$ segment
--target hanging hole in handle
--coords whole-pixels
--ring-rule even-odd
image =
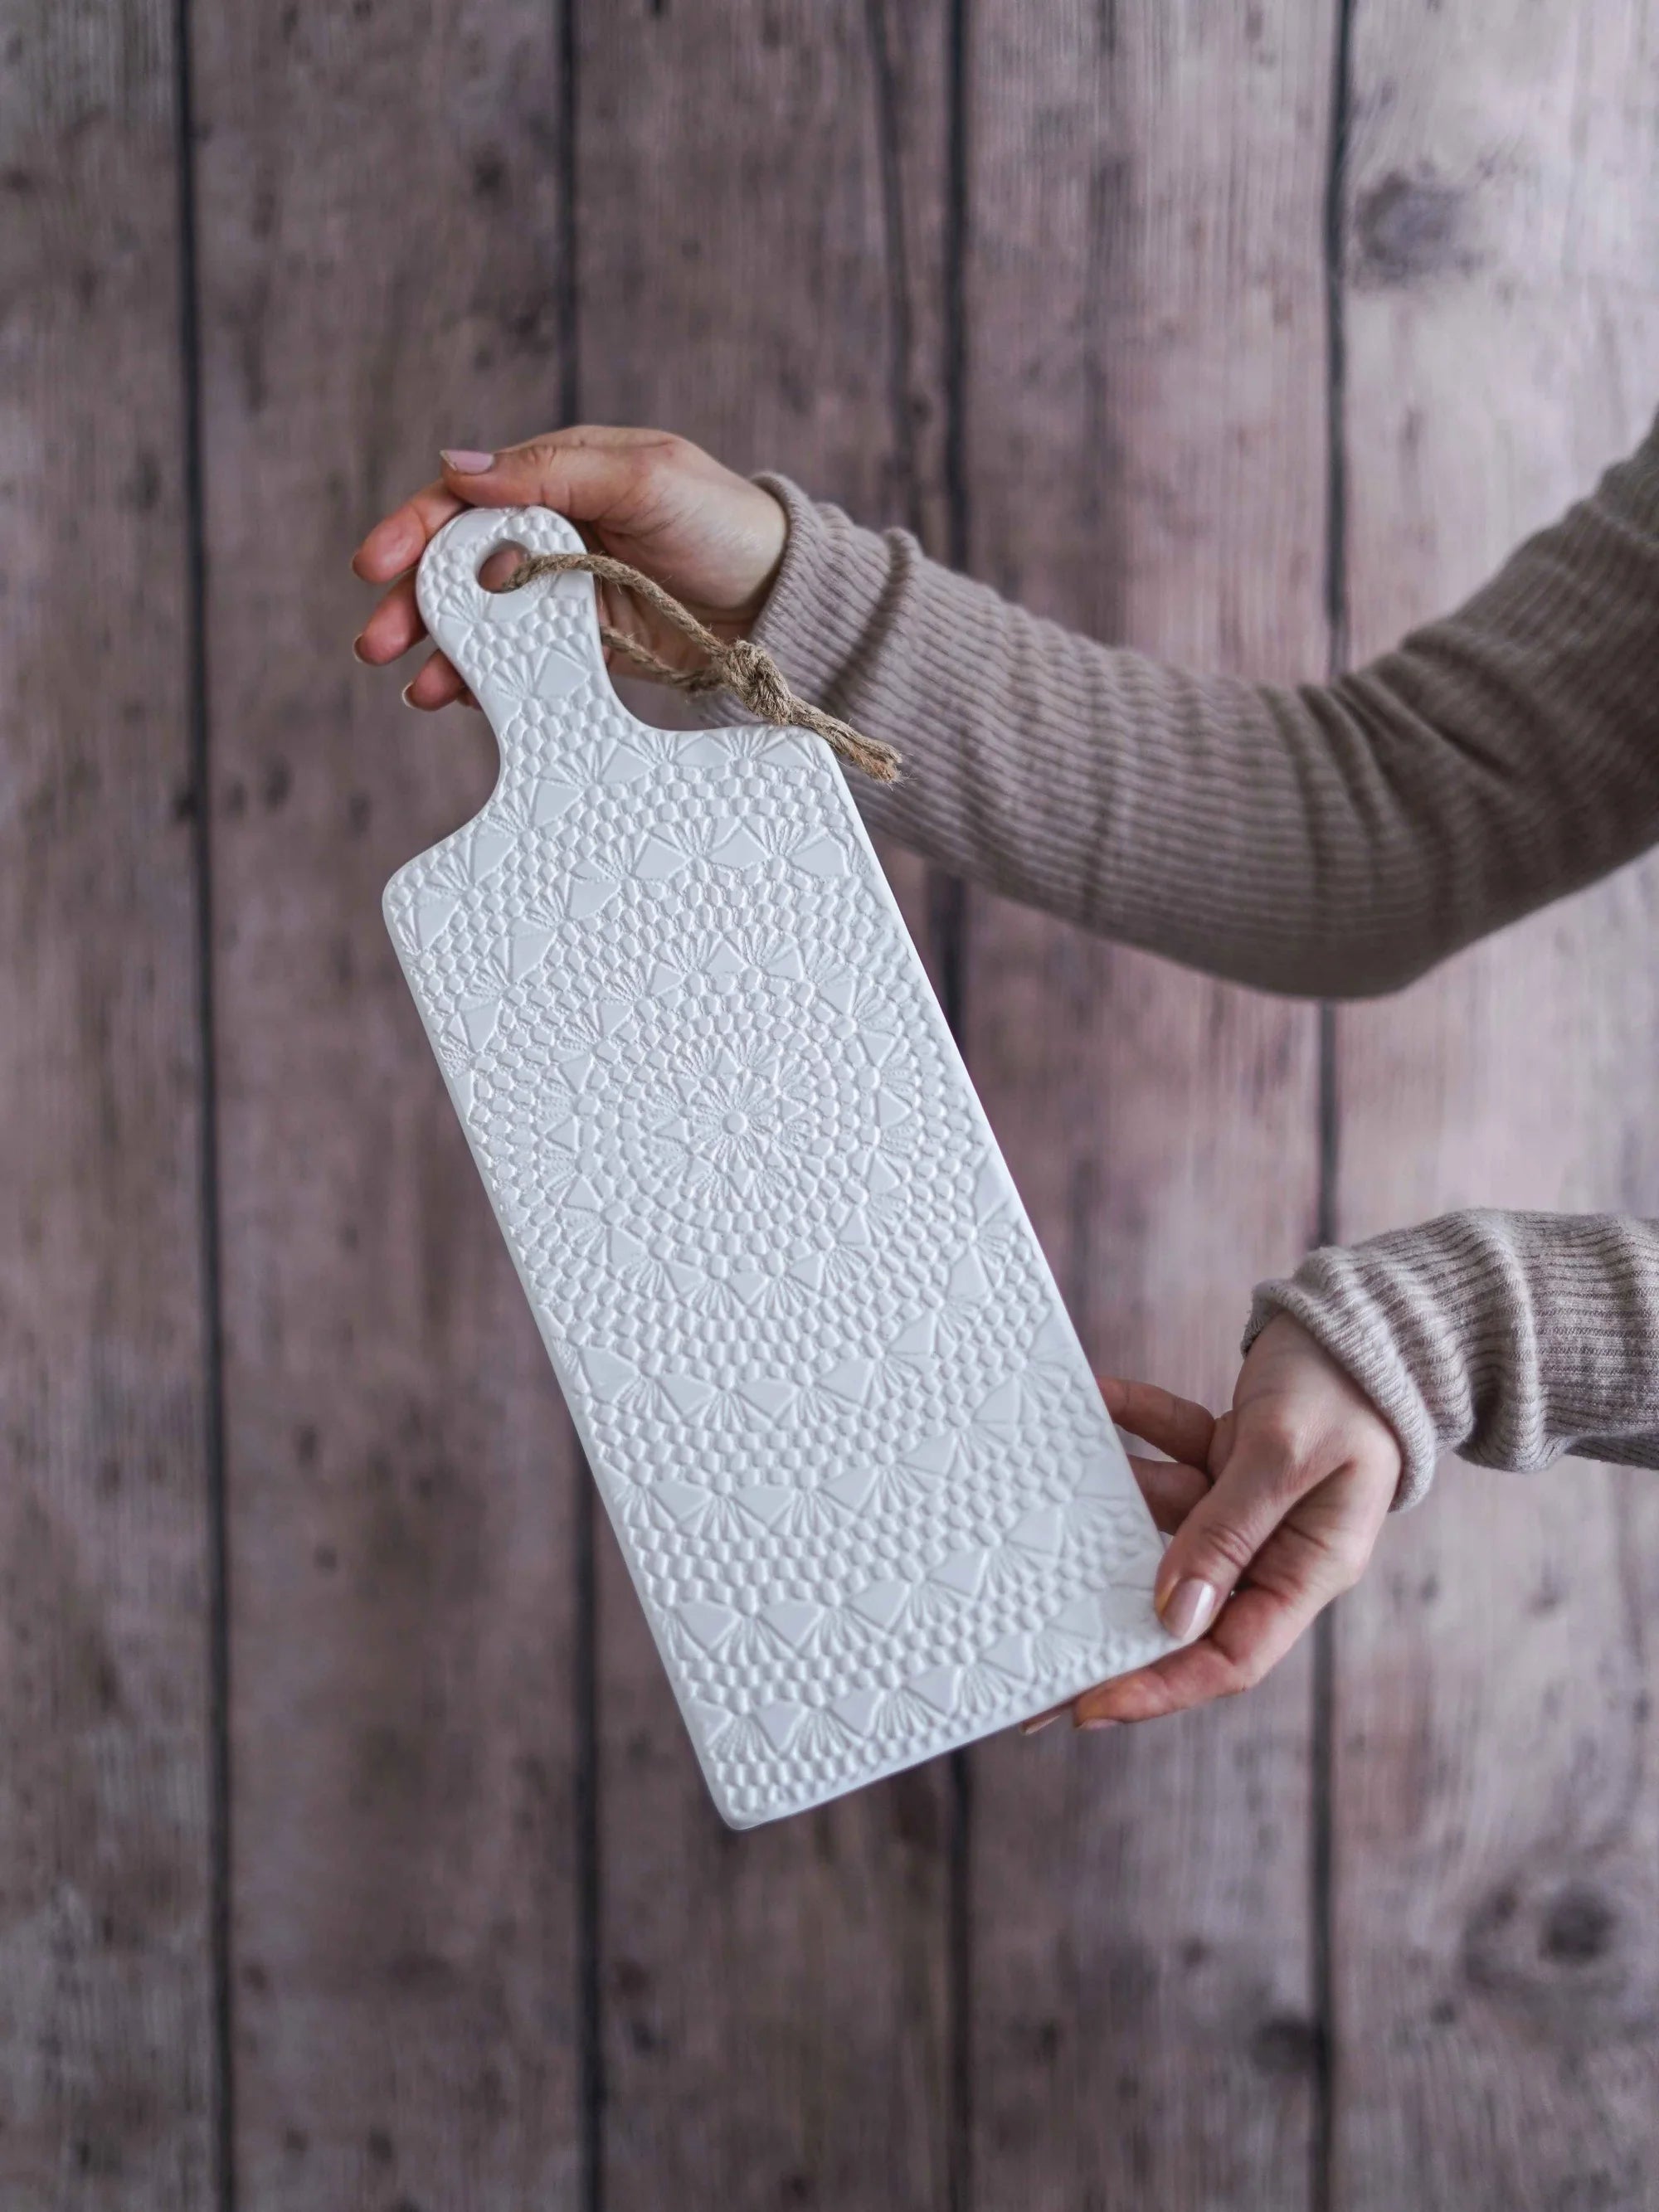
[[[500,541],[485,555],[476,569],[476,578],[481,588],[493,596],[504,595],[507,581],[522,561],[528,556],[529,549],[514,540]]]
[[[506,583],[531,550],[513,537],[491,537],[472,565],[472,574],[482,595],[475,616],[494,629],[512,629],[534,617],[544,600],[544,592],[527,586],[508,591]]]

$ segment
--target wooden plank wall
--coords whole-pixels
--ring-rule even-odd
[[[1334,2202],[1374,2212],[1399,2201],[1389,2168],[1407,2165],[1425,2202],[1637,2206],[1659,2201],[1659,1811],[1650,1621],[1659,1583],[1659,1486],[1628,1474],[1573,1467],[1523,1481],[1460,1470],[1398,1534],[1344,1613],[1337,1637],[1335,1983],[1339,2048],[1352,2051],[1333,2147]],[[1426,8],[1397,0],[1359,9],[1353,44],[1348,244],[1346,592],[1356,654],[1373,651],[1478,580],[1524,532],[1553,516],[1651,420],[1659,320],[1659,143],[1653,99],[1659,23],[1644,6]],[[1659,1213],[1659,1137],[1646,1103],[1659,1062],[1659,1004],[1652,978],[1659,870],[1649,863],[1476,951],[1392,1004],[1343,1012],[1337,1029],[1341,1151],[1334,1212],[1344,1236],[1473,1202]]]
[[[12,675],[0,810],[0,2200],[25,2212],[503,2212],[503,2207],[1167,2208],[1172,2212],[1638,2212],[1659,2197],[1659,1802],[1652,1746],[1659,1496],[1650,1479],[1578,1468],[1530,1482],[1453,1470],[1318,1641],[1232,1708],[1114,1739],[1001,1741],[780,1828],[733,1838],[712,1815],[379,921],[384,878],[479,803],[494,765],[475,723],[416,720],[345,653],[364,604],[343,568],[356,536],[450,444],[496,442],[574,416],[665,422],[744,466],[771,463],[1064,619],[1179,658],[1291,678],[1375,648],[1467,586],[1640,430],[1659,337],[1659,10],[1646,0],[1328,0],[1319,8],[982,0],[424,0],[19,4],[0,82],[0,609]],[[1659,1210],[1652,867],[1534,921],[1389,1004],[1321,1018],[1091,944],[890,854],[896,883],[1094,1357],[1197,1394],[1224,1394],[1247,1284],[1306,1245],[1469,1200]]]
[[[473,420],[534,421],[558,404],[568,368],[563,57],[542,0],[444,0],[413,9],[204,8],[194,19],[219,1099],[223,1196],[225,1480],[229,1505],[233,2150],[240,2196],[255,2207],[577,2202],[584,2160],[578,1465],[544,1360],[446,1102],[425,1080],[407,995],[377,915],[379,891],[397,862],[474,810],[494,780],[489,739],[476,726],[420,722],[349,658],[362,598],[342,565],[366,519],[434,471],[433,447]]]
[[[1324,286],[1322,229],[1333,26],[1320,13],[1127,9],[985,0],[975,9],[966,331],[971,562],[997,586],[1065,621],[1203,664],[1280,678],[1323,667]],[[985,2205],[1200,2204],[1298,2212],[1308,2203],[1319,2048],[1310,1898],[1312,1675],[1304,1650],[1246,1707],[1081,1744],[1060,1731],[986,1746],[974,1759],[973,1913],[975,2177]],[[966,992],[968,1056],[1085,1340],[1100,1370],[1148,1375],[1197,1397],[1231,1388],[1241,1285],[1313,1242],[1318,1200],[1317,1017],[1312,1009],[1224,988],[975,894],[969,902]]]
[[[0,620],[8,703],[0,793],[0,2201],[21,2212],[211,2203],[219,2086],[215,1800],[213,1403],[203,1254],[204,1008],[198,925],[202,796],[197,760],[188,367],[181,339],[179,125],[173,23],[167,6],[135,0],[106,12],[13,10],[0,33]]]
[[[938,536],[942,526],[945,11],[926,0],[905,8],[583,9],[577,59],[578,410],[593,418],[670,422],[744,468],[780,462],[808,483],[833,486],[868,514],[893,514]],[[609,2203],[719,2203],[744,2212],[788,2203],[907,2207],[944,2203],[952,2175],[950,1768],[939,1765],[741,1841],[713,1822],[677,1713],[607,1528],[599,1558],[602,2161]],[[913,926],[926,929],[926,898],[915,868],[902,884]]]

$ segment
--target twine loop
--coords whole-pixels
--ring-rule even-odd
[[[704,665],[691,671],[677,670],[636,639],[601,623],[600,635],[606,648],[633,662],[653,678],[694,696],[726,690],[764,725],[803,728],[823,738],[837,757],[881,783],[896,781],[901,757],[891,745],[870,738],[793,693],[772,656],[750,640],[722,641],[662,586],[623,562],[598,552],[572,552],[526,555],[500,589],[513,592],[544,575],[583,571],[627,589],[695,644],[704,655]]]

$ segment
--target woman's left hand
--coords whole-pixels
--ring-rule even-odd
[[[1349,1376],[1293,1319],[1280,1314],[1259,1335],[1240,1370],[1231,1412],[1215,1419],[1203,1407],[1142,1383],[1107,1380],[1102,1387],[1115,1420],[1170,1458],[1132,1462],[1160,1528],[1175,1532],[1157,1577],[1154,1603],[1167,1628],[1184,1640],[1181,1650],[1080,1695],[1071,1706],[1076,1725],[1084,1729],[1158,1717],[1254,1687],[1285,1654],[1328,1601],[1356,1583],[1366,1565],[1399,1484],[1402,1457],[1393,1431]]]

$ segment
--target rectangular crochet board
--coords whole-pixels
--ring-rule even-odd
[[[502,754],[497,787],[475,819],[398,872],[384,898],[390,932],[570,1408],[718,1809],[739,1827],[799,1810],[1015,1723],[1172,1648],[1150,1603],[1159,1541],[1045,1261],[833,756],[816,736],[763,727],[659,732],[623,708],[606,676],[590,578],[572,574],[492,594],[476,573],[495,546],[565,550],[579,542],[560,517],[534,508],[458,516],[432,542],[417,579],[423,618],[484,709]]]

